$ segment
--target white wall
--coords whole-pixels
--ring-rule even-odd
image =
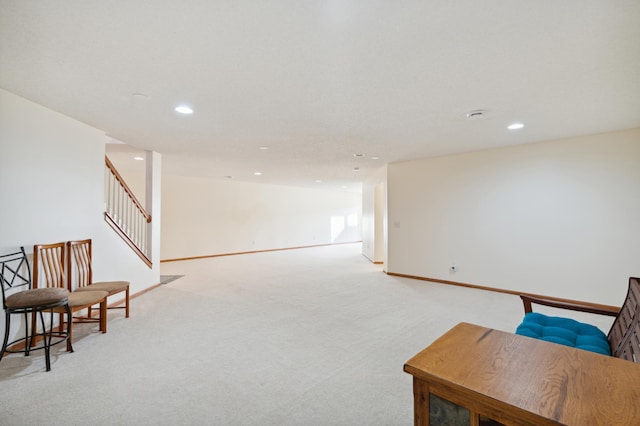
[[[640,129],[631,130],[394,164],[388,166],[388,271],[406,274],[614,305],[620,305],[626,293],[628,276],[640,276]],[[453,261],[460,268],[457,273],[448,272]]]
[[[94,280],[126,279],[131,281],[131,292],[135,293],[159,282],[159,264],[152,270],[142,263],[104,221],[104,171],[105,137],[103,132],[0,89],[0,252],[4,253],[17,250],[22,245],[30,254],[34,244],[89,238],[93,239]],[[4,316],[1,317],[0,327],[4,327]]]
[[[162,238],[161,259],[170,259],[324,244],[360,241],[361,194],[354,193],[232,181],[226,181],[204,178],[164,175],[162,185]],[[338,225],[344,221],[344,231],[337,233],[337,228],[332,231],[332,221]],[[348,223],[348,217],[357,219],[355,223]]]

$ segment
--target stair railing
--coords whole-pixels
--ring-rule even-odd
[[[105,157],[105,219],[111,226],[148,266],[152,266],[149,240],[151,216],[144,208],[127,185],[122,177],[107,157]]]

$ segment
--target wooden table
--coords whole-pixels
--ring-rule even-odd
[[[429,425],[430,399],[434,405],[449,401],[468,410],[468,424],[541,425],[561,424],[574,425],[640,425],[640,364],[466,323],[460,323],[406,363],[403,370],[413,376],[415,425]],[[432,421],[436,424],[436,417],[432,411]]]

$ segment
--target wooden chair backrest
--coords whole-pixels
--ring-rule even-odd
[[[68,289],[65,271],[65,242],[51,244],[42,244],[34,245],[33,260],[33,288],[63,288]]]
[[[608,338],[613,356],[638,363],[640,363],[640,278],[631,277],[629,280],[629,286],[627,295],[625,301],[612,326],[608,334]]]
[[[86,286],[92,283],[92,269],[91,265],[92,261],[92,246],[91,239],[85,239],[87,240],[71,241],[67,242],[68,252],[68,266],[67,268],[68,280],[70,287],[77,288]]]

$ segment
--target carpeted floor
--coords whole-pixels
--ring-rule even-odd
[[[108,334],[98,334],[91,324],[76,326],[73,354],[56,348],[50,372],[44,372],[43,353],[27,357],[12,354],[0,362],[0,425],[412,425],[412,378],[402,371],[404,362],[458,322],[465,321],[512,332],[522,317],[520,298],[508,295],[388,276],[362,256],[360,244],[333,246],[167,263],[162,265],[162,274],[185,276],[132,300],[131,317],[126,320],[119,311],[110,312]]]

